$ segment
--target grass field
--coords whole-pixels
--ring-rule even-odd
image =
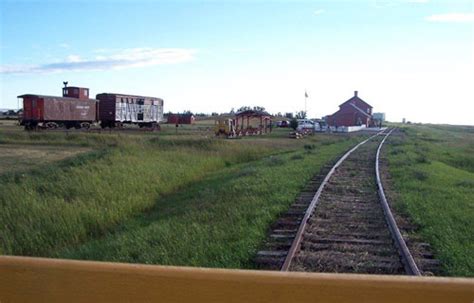
[[[474,127],[427,125],[402,126],[403,136],[389,140],[387,146],[387,153],[389,161],[389,168],[400,201],[396,204],[397,210],[406,214],[419,226],[419,232],[423,239],[432,245],[446,275],[457,276],[474,276]]]
[[[140,133],[114,133],[110,134],[48,132],[27,133],[10,126],[0,130],[0,145],[12,149],[23,150],[7,160],[7,164],[33,161],[24,157],[25,153],[39,149],[52,150],[52,154],[46,152],[44,158],[54,159],[54,153],[64,153],[78,147],[79,154],[34,165],[28,170],[10,171],[0,175],[1,189],[0,193],[1,253],[6,254],[64,257],[134,262],[229,267],[249,267],[251,258],[264,237],[269,223],[291,203],[302,186],[326,162],[344,151],[360,138],[355,137],[320,135],[302,140],[287,139],[287,130],[278,130],[273,135],[235,140],[214,139],[206,126],[176,129],[165,126],[162,132]]]
[[[160,264],[239,268],[252,268],[252,258],[264,239],[269,225],[289,206],[305,183],[325,164],[362,139],[359,134],[350,136],[320,134],[300,140],[287,139],[288,129],[274,129],[273,134],[235,140],[215,139],[212,134],[212,123],[201,122],[194,126],[164,125],[161,132],[117,132],[107,133],[49,132],[26,133],[12,123],[0,125],[0,254],[10,254]],[[403,135],[389,140],[384,151],[389,161],[389,169],[398,198],[395,204],[397,211],[406,214],[419,226],[419,233],[424,241],[431,243],[446,275],[457,276],[474,276],[474,199],[474,128],[430,125],[404,125],[402,129]]]

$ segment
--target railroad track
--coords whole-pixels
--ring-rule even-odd
[[[417,252],[417,262],[410,252],[390,210],[381,181],[379,169],[379,158],[382,145],[393,130],[386,130],[375,135],[355,146],[345,154],[331,168],[327,167],[307,185],[300,196],[285,214],[272,226],[272,230],[264,250],[258,252],[256,260],[257,267],[265,269],[278,269],[284,271],[334,272],[380,274],[399,274],[420,275],[424,272],[416,265],[421,263],[426,271],[436,271],[437,263],[430,254]]]

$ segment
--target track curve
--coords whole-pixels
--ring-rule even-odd
[[[270,268],[286,271],[337,272],[422,275],[410,252],[392,214],[384,192],[379,169],[379,162],[381,147],[394,129],[382,131],[359,143],[345,154],[329,169],[324,177],[316,177],[312,182],[316,183],[319,178],[319,187],[307,204],[301,202],[310,194],[304,191],[297,201],[283,217],[271,236],[273,242],[271,250],[258,252],[260,262],[271,264]],[[263,267],[269,269],[268,265]]]

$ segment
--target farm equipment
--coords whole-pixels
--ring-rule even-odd
[[[236,133],[235,122],[233,119],[220,119],[215,121],[215,135],[219,137],[220,136],[224,136],[227,138],[234,138],[236,137]]]

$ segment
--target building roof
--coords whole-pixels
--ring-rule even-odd
[[[369,114],[360,108],[358,107],[354,104],[350,103],[350,105],[356,109],[358,111],[364,115],[368,117],[371,117],[370,114]]]
[[[60,99],[77,101],[78,100],[85,100],[98,101],[98,100],[90,98],[86,99],[82,99],[70,97],[54,96],[47,95],[31,94],[25,94],[23,95],[16,96],[18,97],[16,98],[33,97],[47,99]]]
[[[243,110],[245,111],[238,112],[237,111],[236,116],[244,115],[257,116],[271,116],[268,112],[264,111],[248,110]]]
[[[357,100],[363,103],[368,106],[368,107],[373,108],[372,106],[360,98],[358,97],[358,93],[356,90],[354,93],[354,96],[349,99],[341,104],[340,107],[347,103],[349,103],[349,102]]]

